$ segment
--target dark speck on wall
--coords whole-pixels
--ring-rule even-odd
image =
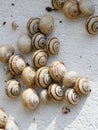
[[[59,21],[59,23],[62,23],[62,21]]]
[[[4,26],[6,23],[6,21],[4,21],[3,24]]]
[[[10,4],[13,6],[15,6],[15,4],[13,3]]]

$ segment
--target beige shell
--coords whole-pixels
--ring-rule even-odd
[[[48,94],[50,98],[54,101],[58,101],[56,102],[61,101],[62,101],[64,97],[64,93],[62,88],[59,84],[55,83],[54,84],[50,84],[49,88],[48,89]]]
[[[93,0],[80,0],[79,3],[79,8],[83,15],[88,16],[93,15],[95,11],[95,7],[93,2],[91,1]]]
[[[57,61],[56,61],[52,62],[52,63],[49,67],[49,72],[51,76],[53,79],[54,80],[57,82],[58,82],[62,81],[64,76],[67,71],[65,67],[63,62]]]
[[[66,0],[51,0],[51,3],[54,9],[62,9]]]
[[[63,8],[63,12],[66,17],[70,19],[76,19],[79,15],[80,14],[78,5],[78,1],[76,0],[67,0],[64,5]]]
[[[42,102],[47,104],[48,103],[50,102],[50,97],[49,99],[48,90],[47,89],[43,89],[40,94],[40,97]]]
[[[33,35],[32,40],[32,46],[36,49],[44,49],[45,48],[46,40],[46,36],[44,34],[40,33],[35,33],[37,34]]]
[[[76,93],[74,89],[70,88],[65,92],[65,99],[68,104],[72,105],[76,105],[78,103],[79,99],[79,95]]]
[[[77,80],[76,80],[74,88],[77,93],[82,96],[82,95],[86,95],[90,93],[90,87],[88,79],[84,78],[77,78]]]
[[[78,76],[76,72],[72,71],[67,71],[69,72],[66,72],[63,79],[63,83],[65,87],[69,88],[70,87],[74,87],[75,82]]]
[[[14,77],[14,76],[10,71],[8,66],[6,72],[6,77],[7,81],[13,79]]]
[[[22,95],[22,102],[24,107],[32,111],[33,111],[38,107],[39,103],[39,98],[35,90],[34,90],[30,88],[26,90],[25,90]]]
[[[4,45],[0,47],[0,62],[7,63],[8,63],[9,59],[14,53],[14,48],[10,45]]]
[[[21,77],[22,81],[24,84],[25,85],[28,87],[33,87],[33,86],[35,82],[35,71],[31,66],[30,68],[29,66],[25,68],[22,73]]]
[[[6,122],[7,124],[8,117],[4,110],[0,108],[0,128],[5,128]]]
[[[49,72],[49,68],[47,67],[43,67],[39,69],[38,69],[36,73],[35,79],[37,86],[44,88],[48,88],[49,86],[52,82],[52,78],[50,76]]]
[[[86,29],[89,34],[94,35],[98,34],[98,16],[91,16],[87,19],[86,24]]]
[[[48,53],[49,54],[54,55],[58,53],[60,49],[60,42],[58,38],[54,37],[49,39],[48,40],[46,44],[46,49]]]
[[[13,75],[20,75],[25,67],[26,65],[26,64],[22,56],[18,54],[14,54],[16,55],[12,55],[9,60],[9,69]]]
[[[46,65],[48,59],[48,55],[47,55],[46,51],[45,51],[42,49],[35,51],[32,56],[31,60],[34,67],[39,68],[40,68]]]
[[[12,29],[15,30],[16,30],[18,26],[16,22],[14,20],[12,23]]]
[[[40,19],[38,18],[30,18],[27,23],[27,29],[30,34],[33,35],[41,30],[39,30],[39,25]]]
[[[41,17],[39,24],[40,31],[44,34],[48,35],[49,34],[53,32],[54,28],[54,18],[52,16],[48,15],[45,15]]]

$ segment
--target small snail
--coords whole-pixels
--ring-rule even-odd
[[[37,86],[44,88],[48,88],[52,81],[52,77],[51,79],[49,72],[49,68],[47,67],[43,67],[39,69],[38,69],[36,73],[35,79]]]
[[[40,97],[43,103],[48,103],[50,100],[48,93],[48,90],[47,89],[43,89],[40,94]]]
[[[55,10],[56,9],[62,9],[66,0],[51,0],[51,3]]]
[[[60,85],[56,83],[54,84],[50,84],[49,88],[48,89],[48,94],[50,98],[54,101],[58,101],[56,102],[63,100],[64,96],[64,94],[63,90],[61,86],[58,86]]]
[[[7,81],[5,89],[5,91],[8,97],[13,98],[15,98],[19,96],[20,92],[20,87],[21,89],[19,82],[15,80],[10,80],[8,81]]]
[[[7,81],[13,79],[14,77],[14,76],[10,71],[8,66],[6,72],[6,77]]]
[[[46,52],[47,51],[45,51],[42,49],[35,51],[32,56],[31,60],[33,65],[35,66],[33,67],[40,68],[46,65],[47,59],[48,61],[48,56]]]
[[[90,90],[90,87],[88,79],[84,78],[77,78],[77,80],[76,80],[74,88],[75,90],[80,96],[89,94]]]
[[[37,34],[33,35],[32,40],[32,46],[36,49],[43,49],[45,46],[46,40],[46,36],[44,34],[40,33],[35,33]]]
[[[24,84],[28,87],[32,87],[34,85],[35,81],[35,71],[31,66],[30,68],[29,66],[25,68],[22,73],[21,77]]]
[[[58,61],[54,61],[49,67],[49,72],[50,74],[53,79],[54,80],[58,82],[62,81],[63,79],[63,77],[67,71],[63,63],[63,62]]]
[[[79,15],[80,14],[78,5],[78,1],[76,0],[67,0],[64,5],[63,7],[63,11],[64,15],[70,19],[76,19]]]
[[[76,72],[72,71],[68,71],[70,72],[66,72],[63,79],[63,83],[65,87],[70,88],[68,87],[73,87],[77,78],[78,77]]]
[[[76,105],[77,104],[79,100],[79,96],[78,95],[75,91],[74,89],[70,88],[65,92],[65,99],[68,104],[72,105]]]
[[[42,16],[42,18],[40,19],[39,26],[40,30],[42,33],[47,35],[53,32],[54,26],[54,20],[52,16],[48,15],[46,15]]]
[[[98,34],[98,16],[91,16],[87,19],[86,24],[86,29],[89,34],[94,35]]]
[[[27,23],[27,29],[30,34],[33,35],[38,32],[39,32],[39,23],[40,19],[38,18],[30,18]]]
[[[23,54],[27,54],[30,53],[32,48],[31,39],[29,36],[30,35],[24,34],[23,34],[18,38],[17,42],[17,46],[20,52],[25,53]]]
[[[0,108],[0,128],[5,128],[6,123],[8,119],[8,117],[4,110]]]
[[[24,107],[32,111],[34,111],[37,107],[39,104],[39,98],[35,90],[30,88],[26,90],[25,90],[22,95],[22,102]]]
[[[25,67],[26,65],[26,64],[22,56],[18,54],[14,54],[16,55],[12,55],[9,60],[9,69],[13,75],[20,75]]]
[[[54,37],[52,38],[51,38],[47,41],[46,45],[46,49],[48,53],[49,54],[54,55],[58,53],[60,48],[60,40],[59,42],[58,38]]]
[[[14,48],[10,45],[4,45],[0,47],[0,61],[4,63],[8,63],[9,59],[14,53]]]
[[[18,26],[16,22],[14,20],[12,23],[12,29],[15,30],[16,30]]]
[[[93,15],[95,11],[95,7],[93,2],[91,1],[93,0],[80,0],[79,3],[79,8],[83,15],[88,16]]]

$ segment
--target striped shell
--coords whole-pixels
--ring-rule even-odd
[[[66,0],[51,0],[51,3],[54,9],[62,9]]]
[[[39,69],[38,69],[36,73],[35,79],[37,86],[44,88],[48,88],[52,81],[52,77],[51,79],[49,72],[49,68],[47,67],[43,67]]]
[[[49,39],[46,44],[46,49],[48,53],[49,54],[54,55],[58,53],[60,48],[60,40],[59,42],[58,38],[54,37],[50,39]]]
[[[40,19],[38,18],[30,18],[27,23],[27,29],[30,34],[33,35],[38,32],[40,31],[39,28],[39,23]]]
[[[89,94],[90,90],[90,88],[89,81],[85,78],[78,78],[75,83],[75,84],[74,88],[77,93],[82,96],[82,95],[86,95]]]
[[[48,59],[48,55],[47,55],[46,51],[45,51],[42,49],[35,51],[32,56],[31,60],[34,67],[39,68],[40,68],[46,65]]]
[[[14,54],[16,55],[12,55],[9,60],[9,69],[13,75],[20,75],[25,67],[26,65],[26,64],[22,56],[18,54]]]
[[[54,80],[57,82],[64,80],[63,79],[63,77],[67,71],[63,63],[64,62],[57,61],[56,61],[52,62],[52,63],[49,67],[49,72],[51,76],[53,79]]]
[[[43,89],[40,94],[41,101],[44,103],[48,103],[50,100],[48,93],[48,90],[47,89]]]
[[[91,16],[87,19],[86,24],[86,29],[89,34],[94,35],[98,34],[98,16]]]
[[[20,87],[21,89],[19,82],[15,80],[10,80],[8,81],[7,81],[5,89],[5,91],[8,97],[13,98],[15,98],[19,96],[20,92]]]
[[[8,117],[4,110],[0,108],[0,128],[5,128],[5,126],[7,122]]]
[[[79,97],[77,93],[76,93],[74,89],[69,88],[65,93],[65,99],[68,104],[72,105],[76,105],[78,103],[79,99]]]
[[[40,33],[36,33],[32,38],[32,46],[36,49],[43,49],[45,46],[46,40],[46,36],[44,34]]]

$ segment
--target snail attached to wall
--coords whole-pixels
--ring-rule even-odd
[[[62,9],[66,0],[51,0],[51,3],[54,9]]]
[[[40,93],[40,97],[42,102],[46,104],[50,102],[50,98],[48,94],[48,90],[47,89],[43,89]]]
[[[8,117],[5,111],[1,108],[0,109],[0,128],[3,128],[1,129],[5,128],[8,118]]]

